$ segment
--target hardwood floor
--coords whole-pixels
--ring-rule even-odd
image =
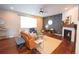
[[[61,46],[58,46],[56,50],[51,53],[54,54],[74,54],[75,53],[74,50],[74,44],[71,42],[67,41],[67,40],[62,38],[62,37],[54,35],[50,37],[57,38],[60,40],[64,40],[63,41],[60,45]],[[32,52],[30,49],[31,54],[41,54],[39,52],[35,50],[35,51],[34,53],[32,49]],[[21,53],[24,52],[22,53],[27,53],[24,51],[28,49],[29,48],[24,48],[26,49],[21,52]]]
[[[0,40],[0,54],[39,54],[39,53],[36,49],[32,50],[28,49],[25,45],[22,49],[18,49],[15,41],[15,38],[4,38],[6,39]],[[59,39],[64,41],[59,45],[61,46],[57,46],[59,47],[54,51],[53,50],[52,54],[74,54],[75,53],[74,50],[74,44],[71,42],[67,41],[67,40],[62,38],[62,37],[54,35],[51,35],[51,37],[55,38],[59,38]]]
[[[17,38],[3,38],[5,39],[1,39],[0,42],[0,54],[34,54],[38,53],[35,49],[33,50],[28,49],[26,46],[23,46],[21,49],[17,48],[17,46],[15,40]]]
[[[63,41],[60,45],[61,46],[57,46],[59,47],[53,52],[51,53],[56,54],[74,54],[74,47],[73,43],[70,42],[65,40],[64,38]]]
[[[75,54],[75,48],[74,43],[71,42],[65,39],[61,36],[60,36],[53,34],[49,33],[47,34],[45,33],[43,34],[51,37],[56,38],[60,40],[63,40],[61,44],[60,43],[60,47],[59,45],[56,50],[53,52],[51,53],[54,54]]]
[[[32,54],[32,51],[28,49],[28,48],[24,46],[24,47],[20,49],[18,48],[19,55],[20,54]]]
[[[74,43],[71,42],[61,37],[62,36],[52,35],[50,36],[49,34],[48,36],[59,39],[59,40],[63,40],[61,44],[59,44],[61,45],[57,47],[57,49],[53,52],[51,53],[54,54],[74,54],[75,53],[74,48]]]
[[[18,54],[18,51],[16,45],[15,38],[5,38],[1,40],[0,41],[0,54]]]

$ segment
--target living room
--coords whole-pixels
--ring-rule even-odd
[[[1,4],[0,7],[0,44],[1,42],[0,47],[1,47],[0,50],[0,55],[1,53],[4,54],[14,54],[12,53],[17,54],[72,54],[79,53],[79,51],[78,44],[79,44],[78,37],[79,39],[78,34],[79,34],[78,27],[79,29],[78,24],[79,20],[78,19],[78,11],[79,5],[75,4],[59,4],[61,5],[57,4]],[[13,40],[10,40],[11,39]]]

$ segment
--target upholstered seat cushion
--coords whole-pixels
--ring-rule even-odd
[[[35,39],[28,33],[24,32],[21,32],[21,35],[25,41],[25,45],[30,49],[32,49],[36,47]]]

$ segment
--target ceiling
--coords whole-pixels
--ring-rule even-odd
[[[42,16],[43,17],[53,15],[64,12],[65,11],[69,9],[75,7],[73,6],[77,6],[73,4],[0,4],[0,9],[9,10],[15,11],[19,13],[30,14],[31,15],[38,16]],[[44,13],[42,14],[39,13],[39,12],[42,7],[44,9]]]

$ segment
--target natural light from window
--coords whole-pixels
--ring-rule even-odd
[[[37,20],[36,19],[31,17],[27,17],[21,16],[21,28],[36,28],[37,26]]]

